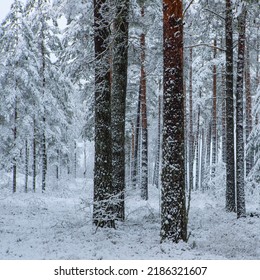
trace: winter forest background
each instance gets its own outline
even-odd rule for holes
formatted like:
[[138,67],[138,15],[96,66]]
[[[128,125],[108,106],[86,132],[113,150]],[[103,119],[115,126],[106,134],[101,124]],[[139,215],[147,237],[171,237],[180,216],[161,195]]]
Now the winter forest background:
[[30,0],[25,2],[15,0],[0,29],[0,259],[260,259],[260,151],[259,25],[259,2],[255,0],[193,0],[189,1],[133,0]]

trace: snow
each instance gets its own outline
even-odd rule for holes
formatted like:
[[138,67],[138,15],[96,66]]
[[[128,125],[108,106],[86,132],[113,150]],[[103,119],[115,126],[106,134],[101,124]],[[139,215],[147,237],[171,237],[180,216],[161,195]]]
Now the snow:
[[[260,244],[259,240],[260,218],[252,217],[237,219],[235,214],[225,212],[223,199],[212,192],[206,193],[193,193],[189,221],[189,229],[190,235],[188,243],[182,242],[178,244],[166,243],[160,244],[159,191],[150,185],[149,201],[145,202],[139,198],[140,193],[135,190],[128,191],[126,195],[126,223],[118,223],[116,229],[108,229],[96,228],[91,224],[92,196],[93,181],[80,178],[76,180],[51,181],[51,186],[44,195],[40,192],[28,193],[19,192],[15,194],[11,194],[11,187],[6,180],[0,183],[0,259],[4,260],[56,259],[81,259],[98,260],[102,259],[113,260],[119,259],[126,260],[136,259],[140,260],[149,259],[260,259]],[[250,209],[259,211],[259,205],[253,205],[253,199],[250,203]],[[22,189],[21,177],[17,188]]]

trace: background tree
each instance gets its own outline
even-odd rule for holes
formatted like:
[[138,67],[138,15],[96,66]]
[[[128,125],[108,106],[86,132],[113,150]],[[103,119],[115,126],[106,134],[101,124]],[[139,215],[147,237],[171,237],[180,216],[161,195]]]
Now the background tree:
[[245,41],[246,11],[246,7],[242,7],[242,11],[238,17],[238,30],[239,34],[238,41],[238,48],[237,71],[236,96],[236,148],[237,166],[236,171],[237,185],[237,189],[236,193],[237,197],[237,216],[238,218],[246,216],[245,202],[245,198],[244,183],[245,182],[244,175],[244,165],[245,161],[244,154],[244,119],[243,115],[244,79],[244,72],[245,50]]
[[226,164],[226,210],[230,212],[236,212],[235,193],[235,173],[234,150],[234,116],[233,93],[233,23],[232,8],[232,4],[230,0],[226,0],[226,11],[225,26],[226,48],[226,142],[227,147]]

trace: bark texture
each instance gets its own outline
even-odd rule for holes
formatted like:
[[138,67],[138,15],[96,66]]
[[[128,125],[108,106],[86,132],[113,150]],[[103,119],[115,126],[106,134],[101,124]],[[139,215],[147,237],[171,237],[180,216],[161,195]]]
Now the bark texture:
[[243,94],[244,72],[244,68],[245,46],[245,30],[246,12],[245,7],[238,18],[238,29],[239,33],[238,44],[238,49],[237,72],[236,99],[236,144],[237,166],[236,170],[237,186],[237,193],[236,191],[237,199],[237,216],[238,218],[246,216],[245,199],[244,184],[244,141],[243,136],[244,138],[243,121]]
[[[212,175],[214,178],[215,174],[215,169],[217,154],[217,69],[215,63],[213,66],[213,112],[212,110],[213,114],[212,133]],[[213,57],[215,60],[216,56],[216,48],[214,48],[214,52]],[[214,41],[214,47],[216,47],[216,38]]]
[[125,176],[125,116],[126,98],[127,80],[128,50],[128,12],[129,2],[128,0],[120,1],[116,0],[114,4],[116,11],[113,27],[113,49],[112,54],[113,58],[112,79],[111,102],[111,119],[112,141],[112,183],[113,191],[115,196],[114,209],[118,219],[123,220],[125,219],[124,210]]
[[[245,62],[245,85],[246,105],[246,140],[248,144],[248,139],[253,127],[252,112],[252,103],[251,88],[251,84],[250,63],[250,58],[249,47],[248,45],[246,49]],[[247,176],[250,172],[253,166],[254,162],[254,152],[252,148],[251,148],[247,151],[246,162],[246,174]]]
[[192,80],[192,63],[193,51],[191,47],[190,50],[190,60],[189,79],[189,189],[193,190],[193,178],[194,178],[193,174],[193,170],[194,152],[194,144],[193,125],[193,103]]
[[161,216],[161,241],[168,240],[178,243],[181,240],[187,241],[187,223],[185,199],[185,170],[184,125],[184,119],[185,115],[184,104],[183,75],[183,40],[182,1],[178,0],[163,0],[163,26],[164,56],[164,74],[163,117],[163,142],[162,177],[162,193]]
[[226,210],[229,212],[236,212],[235,193],[235,173],[234,150],[234,116],[233,93],[233,34],[232,11],[231,0],[226,0],[226,17],[225,21],[226,51],[226,143],[227,147],[226,164]]
[[[147,116],[147,112],[146,91],[146,82],[145,61],[145,35],[143,32],[141,35],[141,74],[140,86],[141,90],[141,114],[142,122],[141,120],[142,128],[142,136],[141,140],[142,144],[141,161],[141,198],[145,200],[148,200],[148,137]],[[141,14],[143,18],[144,16],[144,6],[142,6]]]
[[112,149],[110,125],[111,125],[110,98],[110,55],[108,47],[108,42],[110,33],[108,20],[104,17],[108,8],[106,0],[94,0],[94,35],[95,57],[95,152],[94,175],[94,198],[93,223],[98,227],[113,227],[115,226],[112,202],[111,198],[112,194]]
[[156,188],[159,188],[160,167],[161,149],[161,96],[159,96],[158,99],[158,124],[157,141],[157,150],[156,154],[154,172],[153,180],[153,184],[154,186],[155,184]]

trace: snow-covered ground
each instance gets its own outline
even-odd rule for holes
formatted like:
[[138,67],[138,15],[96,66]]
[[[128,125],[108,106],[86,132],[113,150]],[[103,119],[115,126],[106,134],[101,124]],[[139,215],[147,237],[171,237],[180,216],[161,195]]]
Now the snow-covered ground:
[[[223,198],[218,198],[220,194],[211,192],[206,194],[194,193],[192,199],[189,222],[190,237],[188,243],[181,243],[177,244],[167,243],[160,244],[159,232],[160,228],[158,190],[152,187],[150,189],[150,198],[148,202],[142,201],[136,192],[128,192],[126,202],[126,222],[117,224],[117,229],[96,229],[91,222],[92,180],[78,179],[74,181],[69,181],[56,183],[53,179],[52,188],[44,194],[30,192],[26,194],[21,191],[13,195],[9,190],[1,184],[0,199],[0,259],[109,259],[226,259],[260,259],[260,217],[249,217],[238,220],[235,214],[225,212]],[[250,202],[247,209],[260,212],[259,204]]]

